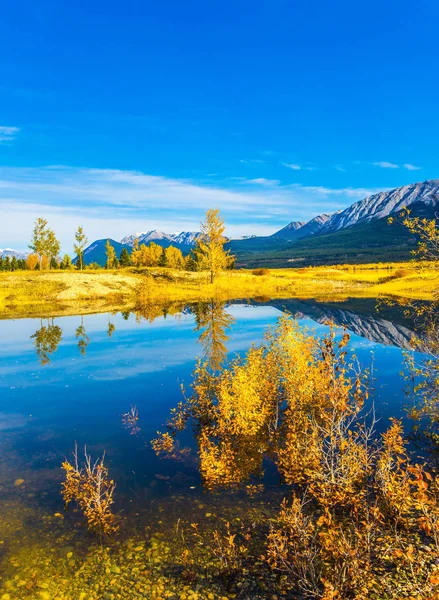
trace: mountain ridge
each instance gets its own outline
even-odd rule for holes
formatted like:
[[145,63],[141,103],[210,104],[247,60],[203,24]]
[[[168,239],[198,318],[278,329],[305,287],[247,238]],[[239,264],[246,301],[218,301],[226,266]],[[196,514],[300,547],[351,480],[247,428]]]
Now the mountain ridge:
[[[402,225],[389,230],[387,226],[388,216],[399,214],[404,207],[409,208],[414,216],[436,218],[439,210],[439,178],[407,185],[370,195],[345,209],[332,214],[323,213],[314,217],[307,222],[293,221],[269,236],[245,236],[228,240],[227,246],[237,257],[239,266],[292,266],[296,261],[301,265],[340,261],[389,260],[390,256],[401,256],[402,261],[408,258],[416,240]],[[124,247],[130,252],[137,238],[142,245],[154,242],[166,248],[172,244],[186,254],[194,247],[201,233],[194,231],[184,231],[168,233],[156,229],[148,231],[130,234],[118,241],[110,239],[118,257]],[[105,245],[108,238],[93,241],[84,251],[84,264],[94,262],[105,264]],[[28,254],[8,248],[0,249],[0,255],[26,259]]]
[[133,247],[136,239],[137,239],[139,244],[147,244],[151,242],[156,242],[159,240],[167,240],[181,246],[195,247],[197,240],[201,234],[200,232],[183,231],[172,233],[168,233],[155,229],[145,232],[130,234],[124,237],[119,243]]

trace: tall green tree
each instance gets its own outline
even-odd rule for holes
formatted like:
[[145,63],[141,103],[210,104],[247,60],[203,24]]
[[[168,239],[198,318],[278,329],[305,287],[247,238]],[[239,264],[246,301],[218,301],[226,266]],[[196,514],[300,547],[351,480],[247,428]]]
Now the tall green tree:
[[75,234],[75,242],[73,246],[74,251],[77,257],[77,265],[78,269],[82,270],[84,266],[83,257],[85,248],[86,248],[88,243],[88,239],[85,234],[82,226],[78,226],[78,228]]
[[106,250],[106,254],[107,258],[106,263],[106,268],[108,269],[112,269],[117,267],[118,265],[118,261],[115,248],[112,246],[110,240],[108,239],[105,246]]
[[168,266],[167,263],[166,249],[163,246],[161,256],[159,260],[158,266],[164,267]]
[[31,242],[28,247],[39,256],[40,267],[43,256],[46,256],[50,265],[50,260],[59,254],[60,244],[55,235],[54,231],[49,228],[47,220],[42,218],[37,218],[35,222]]
[[71,258],[68,254],[65,254],[61,261],[60,266],[61,269],[66,270],[71,269],[73,268],[73,264]]
[[220,215],[219,209],[209,209],[206,213],[205,221],[201,223],[201,235],[197,241],[195,252],[199,263],[202,270],[208,270],[210,273],[210,280],[211,284],[222,270],[227,268],[232,263],[233,259],[229,252],[224,250],[224,245],[227,241],[223,234],[225,229],[224,222]]
[[129,253],[127,249],[123,248],[120,254],[119,263],[121,267],[127,267],[131,266],[131,258]]

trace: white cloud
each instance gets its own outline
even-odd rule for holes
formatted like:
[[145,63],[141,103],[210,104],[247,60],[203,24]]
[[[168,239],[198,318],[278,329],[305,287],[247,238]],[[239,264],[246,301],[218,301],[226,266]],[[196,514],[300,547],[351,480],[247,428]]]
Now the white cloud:
[[282,163],[282,165],[293,170],[298,171],[303,170],[312,171],[317,169],[314,167],[301,165],[296,163]]
[[18,127],[14,127],[0,126],[0,144],[7,142],[13,141],[16,137],[18,133],[20,130]]
[[376,162],[372,163],[373,165],[381,168],[394,169],[398,169],[399,167],[399,165],[385,161],[378,161],[380,162]]
[[266,161],[259,159],[242,159],[238,162],[245,164],[250,164],[254,163],[259,164],[265,163]]
[[276,186],[280,184],[279,180],[268,179],[264,178],[255,178],[257,179],[246,180],[245,182],[249,184],[253,184],[265,186]]
[[293,170],[297,170],[298,171],[302,169],[302,167],[298,164],[294,164],[282,163],[282,165]]
[[34,220],[40,216],[48,219],[61,241],[63,251],[70,251],[74,232],[78,224],[83,225],[90,240],[108,237],[118,240],[131,232],[158,228],[165,231],[197,230],[207,208],[219,207],[227,225],[226,234],[230,236],[270,234],[293,220],[307,220],[323,212],[332,212],[347,207],[355,199],[362,198],[377,190],[349,188],[334,189],[321,186],[281,185],[279,181],[263,178],[226,181],[220,185],[168,178],[133,171],[81,168],[54,165],[40,168],[0,167],[0,247],[26,249]]
[[[380,161],[382,162],[376,162],[372,163],[374,167],[375,166],[382,168],[392,169],[396,169],[400,168],[400,165],[384,161]],[[422,168],[408,163],[406,163],[402,165],[406,170],[413,171],[419,170]]]
[[383,191],[383,188],[376,189],[360,188],[329,188],[322,186],[302,186],[299,184],[293,184],[287,187],[300,189],[309,193],[316,194],[323,196],[343,196],[350,198],[362,199],[378,192]]
[[335,169],[341,172],[346,172],[346,170],[343,166],[339,165],[337,165],[336,164]]

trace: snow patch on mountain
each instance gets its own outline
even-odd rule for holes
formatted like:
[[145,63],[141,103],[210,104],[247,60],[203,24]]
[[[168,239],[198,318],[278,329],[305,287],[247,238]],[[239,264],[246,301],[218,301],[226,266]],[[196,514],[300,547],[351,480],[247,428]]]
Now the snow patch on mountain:
[[29,253],[24,252],[15,250],[10,248],[3,248],[5,249],[0,249],[0,257],[4,258],[8,256],[11,258],[15,256],[15,258],[20,259],[26,259]]
[[164,240],[164,239],[177,244],[191,246],[195,246],[197,240],[200,235],[200,232],[187,232],[183,231],[171,233],[167,233],[157,230],[153,230],[145,232],[130,234],[123,238],[120,243],[133,247],[136,238],[140,244],[147,244],[150,242],[157,240]]

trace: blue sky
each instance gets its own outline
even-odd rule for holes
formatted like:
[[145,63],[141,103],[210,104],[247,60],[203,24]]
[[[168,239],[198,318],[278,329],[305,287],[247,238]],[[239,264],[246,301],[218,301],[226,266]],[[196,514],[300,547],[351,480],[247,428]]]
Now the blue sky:
[[372,192],[438,176],[437,155],[439,90],[437,28],[439,5],[436,0],[369,2],[310,0],[241,0],[133,1],[67,2],[15,0],[2,6],[0,104],[0,247],[26,248],[34,218],[44,215],[56,229],[65,250],[69,250],[76,224],[83,224],[90,239],[110,236],[118,239],[131,232],[159,228],[168,231],[197,229],[206,207],[221,207],[230,235],[271,233],[292,220],[306,220],[320,213],[341,209]]

